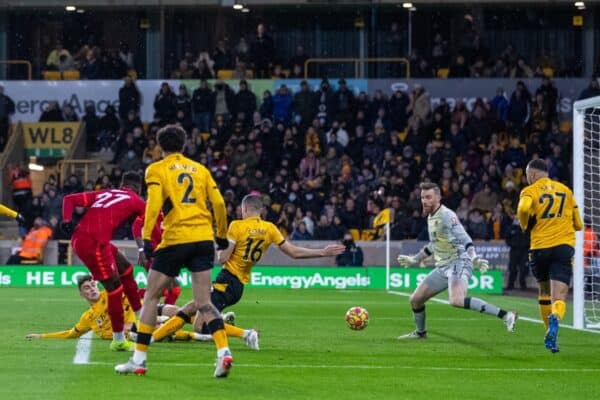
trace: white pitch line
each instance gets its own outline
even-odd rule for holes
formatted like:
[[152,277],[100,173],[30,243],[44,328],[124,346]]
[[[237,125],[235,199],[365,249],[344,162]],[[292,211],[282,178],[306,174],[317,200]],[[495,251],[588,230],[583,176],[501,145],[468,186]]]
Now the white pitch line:
[[[565,324],[561,324],[560,327],[579,331],[583,331],[591,333],[600,334],[600,331],[596,330],[588,329],[576,329],[571,325]],[[520,316],[519,314],[518,319],[520,321],[525,321],[538,324],[544,323],[540,320],[527,317]],[[412,294],[409,293],[400,292],[394,291],[388,291],[389,295],[390,294],[408,297]],[[446,300],[435,298],[431,298],[430,301],[444,304],[448,304],[450,303]]]
[[[479,372],[483,371],[488,372],[535,372],[554,373],[554,372],[577,373],[596,373],[600,372],[600,368],[583,368],[579,369],[575,368],[509,368],[467,367],[436,367],[399,365],[395,366],[385,365],[331,365],[283,364],[240,364],[234,363],[235,368],[285,369],[348,369],[371,370],[413,370],[436,371],[456,371]],[[215,363],[175,363],[153,362],[150,365],[187,368],[192,367],[212,367]],[[114,365],[113,363],[105,362],[90,362],[89,365]]]
[[77,343],[76,347],[76,351],[75,355],[73,359],[73,364],[89,364],[89,359],[91,351],[93,331],[89,331],[80,337]]

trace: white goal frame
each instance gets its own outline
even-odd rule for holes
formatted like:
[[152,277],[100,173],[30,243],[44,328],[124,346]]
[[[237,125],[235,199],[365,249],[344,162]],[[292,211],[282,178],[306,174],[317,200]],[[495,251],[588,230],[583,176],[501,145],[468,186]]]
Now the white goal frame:
[[[580,209],[583,218],[585,218],[585,211],[584,180],[585,176],[584,161],[584,142],[585,138],[584,125],[584,114],[586,109],[593,107],[600,107],[600,97],[593,98],[577,101],[573,105],[573,192]],[[583,230],[576,232],[576,239],[575,254],[573,268],[573,325],[575,329],[584,329],[585,325],[584,321],[585,317],[584,282],[584,256],[583,252],[584,238]]]

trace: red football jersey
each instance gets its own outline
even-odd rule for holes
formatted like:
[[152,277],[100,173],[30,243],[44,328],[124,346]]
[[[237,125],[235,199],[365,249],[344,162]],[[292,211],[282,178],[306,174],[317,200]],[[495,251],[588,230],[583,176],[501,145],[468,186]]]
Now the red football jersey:
[[[154,250],[158,245],[162,239],[162,223],[163,217],[161,212],[158,217],[151,236],[151,243]],[[132,234],[134,238],[142,238],[142,230],[144,222],[144,217],[137,217],[132,226]]]
[[136,193],[129,189],[125,188],[123,189],[111,189],[98,191],[78,193],[65,196],[63,200],[63,221],[70,221],[74,208],[79,206],[87,209],[74,231],[74,236],[83,234],[92,237],[98,241],[110,241],[115,231],[123,224],[128,221],[134,221],[136,217],[143,217],[145,212],[145,202]]

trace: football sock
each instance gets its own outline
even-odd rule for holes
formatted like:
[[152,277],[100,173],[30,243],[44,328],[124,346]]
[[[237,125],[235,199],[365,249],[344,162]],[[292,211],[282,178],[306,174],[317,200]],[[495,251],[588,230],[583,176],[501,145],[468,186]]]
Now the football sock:
[[238,327],[231,325],[225,323],[224,326],[225,331],[227,336],[243,338],[246,331]]
[[138,329],[138,335],[135,348],[134,357],[134,362],[139,364],[146,360],[146,354],[152,337],[153,327],[150,325],[140,322]]
[[553,314],[557,315],[558,319],[562,320],[566,311],[566,303],[561,300],[557,300],[552,303],[551,309],[552,313]]
[[121,332],[113,332],[112,334],[114,342],[115,341],[117,341],[121,342],[126,340],[125,336],[123,331],[119,331]]
[[123,288],[120,284],[116,289],[112,291],[107,293],[108,301],[108,312],[110,319],[112,327],[112,332],[123,332],[124,328],[124,314],[122,300]]
[[228,340],[223,321],[221,318],[216,318],[207,323],[208,330],[212,336],[216,346],[217,350],[228,348]]
[[133,265],[129,265],[129,267],[120,275],[120,279],[123,287],[124,292],[131,306],[133,311],[137,313],[141,308],[141,303],[137,284],[133,277]]
[[173,334],[177,331],[181,329],[185,324],[190,322],[191,320],[189,316],[180,310],[177,314],[168,320],[157,329],[154,331],[153,336],[155,341],[159,341]]
[[465,297],[464,302],[464,308],[469,309],[483,313],[485,313],[502,318],[506,315],[506,311],[503,310],[492,304],[486,302],[478,298],[474,297]]
[[549,324],[548,323],[548,317],[552,310],[551,297],[547,295],[540,295],[538,298],[539,307],[540,311],[540,316],[544,323],[546,329],[548,329]]
[[416,327],[417,332],[421,332],[421,333],[426,331],[426,317],[425,306],[421,307],[423,308],[417,309],[412,308],[414,320]]
[[165,304],[171,304],[171,305],[175,304],[181,292],[181,288],[178,286],[167,291],[167,293],[165,296]]

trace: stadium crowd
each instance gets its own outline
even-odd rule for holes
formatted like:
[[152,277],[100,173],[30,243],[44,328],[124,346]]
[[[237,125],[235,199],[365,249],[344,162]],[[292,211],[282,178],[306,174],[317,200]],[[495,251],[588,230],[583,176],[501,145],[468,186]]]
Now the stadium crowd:
[[[112,170],[100,170],[96,181],[82,182],[77,175],[70,176],[61,184],[52,176],[24,213],[31,222],[39,215],[56,227],[61,211],[62,195],[79,191],[116,187],[124,171],[141,170],[162,156],[156,141],[156,132],[162,126],[173,123],[183,126],[188,133],[184,154],[210,168],[226,200],[230,219],[240,218],[240,200],[246,194],[254,191],[262,194],[266,205],[264,218],[275,223],[285,235],[293,239],[339,240],[349,231],[357,238],[374,239],[373,219],[383,208],[392,208],[392,239],[426,238],[426,222],[422,215],[417,184],[421,181],[435,181],[442,186],[444,203],[455,210],[474,240],[504,239],[513,222],[520,189],[526,184],[523,171],[527,161],[538,157],[546,159],[551,177],[569,182],[571,135],[560,131],[556,109],[558,94],[551,79],[545,78],[535,91],[519,80],[510,94],[500,90],[488,103],[478,99],[470,110],[459,100],[453,108],[445,100],[433,109],[426,88],[416,84],[410,93],[398,91],[389,95],[378,90],[370,99],[364,91],[355,95],[341,79],[335,91],[326,78],[314,92],[305,81],[294,94],[283,84],[274,94],[266,90],[260,100],[242,79],[236,93],[220,79],[211,88],[204,79],[192,93],[182,84],[176,91],[164,82],[154,100],[155,119],[146,125],[139,118],[139,94],[133,81],[127,78],[119,93],[120,109],[109,108],[99,117],[91,106],[82,117],[87,127],[88,151],[112,154]],[[64,118],[66,112],[54,104],[53,116],[41,118],[49,120]],[[119,238],[130,237],[129,230],[123,229]],[[585,93],[597,90],[592,83]]]

